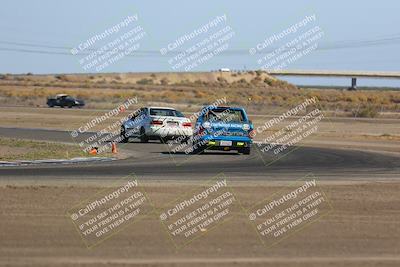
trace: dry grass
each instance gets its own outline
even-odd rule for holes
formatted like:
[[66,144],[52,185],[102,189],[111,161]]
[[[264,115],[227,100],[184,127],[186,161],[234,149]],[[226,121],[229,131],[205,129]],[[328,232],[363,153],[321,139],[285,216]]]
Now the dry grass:
[[104,74],[90,75],[0,75],[0,104],[5,105],[45,106],[46,97],[61,93],[65,93],[86,100],[88,108],[109,108],[132,97],[138,97],[141,104],[145,105],[149,103],[159,102],[175,104],[198,105],[209,104],[222,97],[226,96],[230,105],[239,105],[249,107],[255,112],[265,113],[266,108],[286,108],[295,106],[307,98],[316,97],[323,109],[348,116],[373,117],[382,112],[398,112],[400,108],[400,91],[348,91],[329,89],[300,89],[286,82],[275,79],[262,72],[230,73],[151,73]]
[[76,157],[86,157],[90,156],[82,151],[77,145],[69,145],[63,144],[29,140],[6,138],[1,137],[0,140],[0,161],[21,160],[26,160],[49,159],[68,159]]

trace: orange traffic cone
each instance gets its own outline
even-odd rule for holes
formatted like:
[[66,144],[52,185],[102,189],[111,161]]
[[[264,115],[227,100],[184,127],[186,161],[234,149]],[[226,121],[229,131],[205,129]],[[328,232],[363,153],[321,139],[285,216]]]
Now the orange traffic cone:
[[117,153],[117,148],[116,143],[112,143],[112,153],[115,154]]
[[93,155],[97,155],[97,148],[93,147],[95,148],[92,148],[89,152],[89,154]]

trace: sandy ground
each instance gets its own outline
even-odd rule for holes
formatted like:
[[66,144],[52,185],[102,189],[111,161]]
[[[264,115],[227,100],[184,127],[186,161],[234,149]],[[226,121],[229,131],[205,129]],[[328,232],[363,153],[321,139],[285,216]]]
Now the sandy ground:
[[[400,202],[400,183],[392,181],[380,182],[321,182],[319,186],[329,200],[332,206],[330,213],[271,247],[266,247],[261,243],[243,211],[235,209],[233,219],[209,231],[189,245],[176,250],[161,224],[157,212],[133,224],[91,249],[86,248],[72,222],[66,215],[67,211],[78,202],[98,192],[101,187],[92,187],[84,183],[42,184],[33,181],[29,184],[16,186],[3,184],[0,190],[0,230],[0,265],[5,266],[204,266],[400,266],[400,214],[398,210]],[[289,185],[278,182],[237,182],[230,185],[236,193],[237,198],[245,209],[257,202],[283,189],[290,190]],[[170,201],[190,190],[197,188],[196,184],[171,182],[165,183],[152,182],[143,185],[147,193],[157,210],[161,210]]]

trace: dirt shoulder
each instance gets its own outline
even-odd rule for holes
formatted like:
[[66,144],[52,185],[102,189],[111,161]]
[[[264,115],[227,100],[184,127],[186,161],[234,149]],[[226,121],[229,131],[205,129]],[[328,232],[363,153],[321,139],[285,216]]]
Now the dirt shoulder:
[[87,153],[85,153],[75,144],[63,144],[52,142],[48,142],[28,140],[9,138],[0,137],[0,161],[30,160],[53,159],[68,159],[80,157],[87,157],[91,156]]
[[[96,193],[103,188],[78,185],[55,185],[35,184],[23,186],[0,186],[1,239],[0,246],[0,264],[10,266],[97,266],[104,264],[111,266],[233,266],[346,266],[399,266],[400,215],[396,210],[400,201],[400,182],[382,182],[326,182],[319,185],[334,208],[330,213],[275,245],[268,248],[263,245],[242,211],[236,211],[233,219],[216,228],[180,250],[175,250],[156,213],[141,221],[130,225],[126,228],[92,249],[86,248],[72,222],[66,215],[66,211],[79,202]],[[281,190],[289,189],[288,185],[277,182],[259,182],[247,184],[231,184],[238,198],[244,207],[248,207],[259,201]],[[159,182],[143,184],[155,207],[162,208],[170,201],[195,188],[192,183],[168,183]]]

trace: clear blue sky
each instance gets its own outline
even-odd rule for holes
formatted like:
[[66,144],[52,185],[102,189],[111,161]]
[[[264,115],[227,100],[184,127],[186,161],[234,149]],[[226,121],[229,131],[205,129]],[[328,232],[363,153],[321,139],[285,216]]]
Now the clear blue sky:
[[[127,57],[108,67],[104,71],[109,72],[172,71],[167,57],[162,57],[157,51],[178,37],[199,27],[218,15],[227,14],[227,24],[236,32],[229,44],[229,50],[242,51],[235,53],[226,53],[213,58],[195,70],[210,70],[225,67],[233,69],[252,69],[257,68],[256,58],[246,53],[248,49],[274,33],[278,33],[309,15],[316,14],[317,18],[316,24],[322,28],[325,34],[320,43],[321,47],[334,47],[328,50],[317,50],[295,62],[289,69],[375,70],[398,71],[400,59],[400,18],[399,14],[400,2],[395,0],[384,0],[380,1],[364,0],[308,1],[304,0],[256,1],[209,0],[195,1],[135,1],[131,0],[119,1],[86,0],[82,1],[44,0],[40,1],[24,0],[2,1],[0,12],[0,73],[71,73],[84,72],[78,61],[78,57],[69,54],[69,49],[112,26],[130,15],[138,14],[140,22],[147,35],[140,43],[140,50],[154,51],[151,55],[136,57]],[[340,48],[343,43],[345,47]]]

